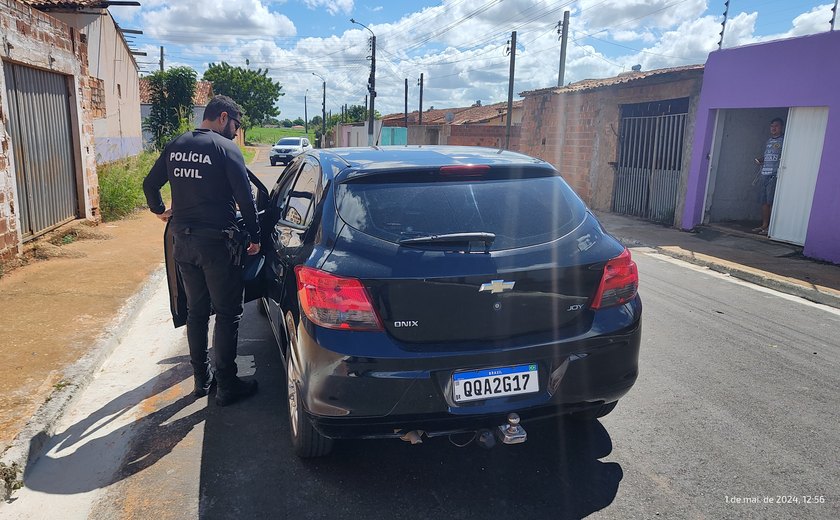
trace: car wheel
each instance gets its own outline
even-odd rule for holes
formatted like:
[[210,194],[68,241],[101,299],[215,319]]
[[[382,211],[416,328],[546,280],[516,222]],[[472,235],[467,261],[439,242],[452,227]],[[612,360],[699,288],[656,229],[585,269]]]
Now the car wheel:
[[273,158],[270,159],[271,166],[276,166],[276,160]]
[[583,411],[570,414],[570,418],[577,421],[591,421],[605,416],[612,412],[617,405],[617,401],[611,403],[607,403],[597,407]]
[[[287,333],[290,343],[290,347],[287,351],[287,375],[288,407],[290,426],[290,436],[295,454],[301,458],[313,458],[327,455],[332,450],[333,440],[322,435],[315,429],[303,411],[299,392],[300,386],[299,380],[300,376],[292,354],[294,341],[292,332]],[[287,317],[287,330],[294,331],[293,327],[289,327]]]

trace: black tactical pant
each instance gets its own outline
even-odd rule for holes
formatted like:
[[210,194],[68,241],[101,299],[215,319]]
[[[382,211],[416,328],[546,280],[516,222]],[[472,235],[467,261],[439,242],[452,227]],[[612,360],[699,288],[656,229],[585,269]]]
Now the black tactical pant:
[[233,264],[233,260],[225,238],[212,238],[180,233],[176,233],[174,243],[174,258],[183,280],[187,302],[187,335],[192,367],[197,378],[209,377],[208,342],[208,325],[211,312],[211,304],[216,316],[213,340],[215,369],[219,384],[224,385],[236,377],[237,369],[236,362],[239,323],[243,312],[243,293],[244,289],[240,267]]

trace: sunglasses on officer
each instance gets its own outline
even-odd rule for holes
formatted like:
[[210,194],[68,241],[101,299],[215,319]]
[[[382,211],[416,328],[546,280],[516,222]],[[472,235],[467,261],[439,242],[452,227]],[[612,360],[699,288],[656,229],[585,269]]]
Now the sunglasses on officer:
[[237,131],[242,127],[241,122],[240,120],[229,115],[228,114],[228,118],[233,121],[235,126],[235,130]]

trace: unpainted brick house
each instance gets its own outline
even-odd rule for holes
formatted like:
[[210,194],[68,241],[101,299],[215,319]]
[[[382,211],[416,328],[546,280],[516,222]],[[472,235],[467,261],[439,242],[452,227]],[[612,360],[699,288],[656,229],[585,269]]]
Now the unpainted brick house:
[[684,205],[696,110],[702,85],[703,65],[684,67],[624,73],[612,78],[582,81],[562,87],[554,87],[522,93],[524,106],[518,151],[551,162],[592,209],[635,215],[670,225],[679,225]]
[[[479,146],[495,148],[504,148],[507,136],[507,102],[488,105],[477,104],[469,107],[458,107],[439,109],[431,108],[423,112],[421,121],[419,110],[407,113],[407,128],[405,113],[398,113],[387,115],[382,118],[382,135],[386,136],[389,130],[396,135],[402,127],[407,129],[402,132],[403,140],[389,143],[386,138],[379,141],[385,144],[394,144]],[[518,149],[523,102],[517,99],[513,104],[510,134],[510,149]]]
[[94,93],[99,83],[89,76],[87,40],[83,34],[57,19],[17,0],[0,0],[0,259],[20,254],[24,242],[75,218],[99,219],[99,199],[94,138]]

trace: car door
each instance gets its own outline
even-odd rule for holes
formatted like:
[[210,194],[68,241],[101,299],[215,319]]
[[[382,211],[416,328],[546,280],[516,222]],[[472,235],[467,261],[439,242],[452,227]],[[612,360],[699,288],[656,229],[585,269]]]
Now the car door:
[[282,200],[278,201],[278,219],[272,231],[273,257],[270,268],[275,278],[276,290],[274,294],[275,302],[282,310],[277,309],[277,320],[289,310],[297,316],[297,289],[293,269],[311,253],[313,245],[310,237],[314,235],[313,226],[316,206],[322,188],[320,164],[314,157],[306,155],[301,162],[299,171],[295,172],[294,180],[290,182]]
[[[170,307],[174,326],[178,328],[186,324],[187,316],[187,302],[182,279],[174,260],[174,237],[170,221],[165,225],[164,236],[164,252]],[[269,217],[265,211],[270,202],[269,192],[265,186],[251,171],[247,170],[249,180],[255,188],[255,201],[262,228]],[[259,274],[252,280],[246,283],[246,302],[261,297],[264,291],[264,269],[261,269]],[[267,235],[264,231],[261,240],[261,249],[267,245],[264,239]]]

